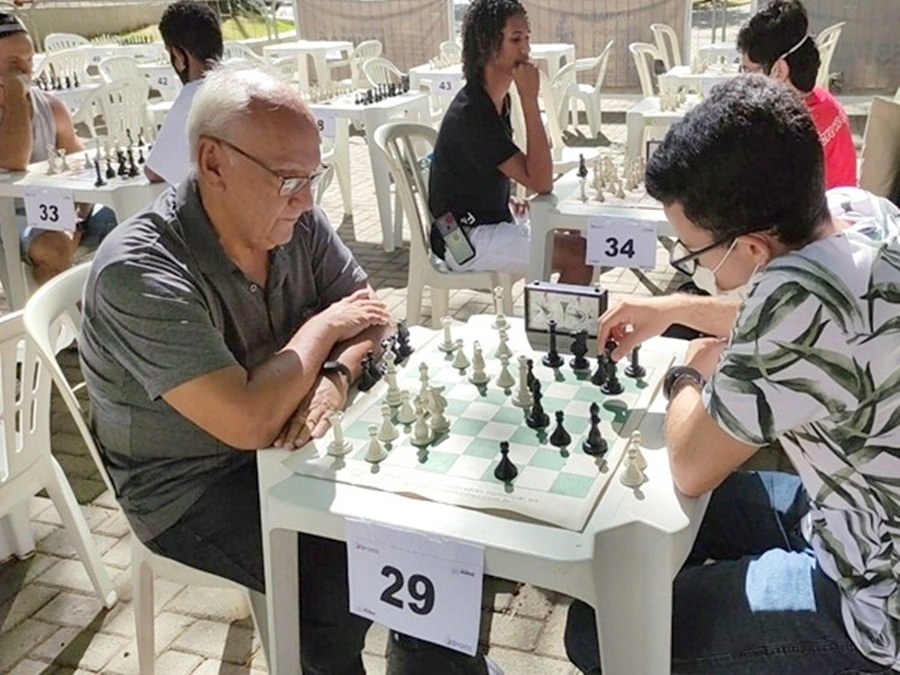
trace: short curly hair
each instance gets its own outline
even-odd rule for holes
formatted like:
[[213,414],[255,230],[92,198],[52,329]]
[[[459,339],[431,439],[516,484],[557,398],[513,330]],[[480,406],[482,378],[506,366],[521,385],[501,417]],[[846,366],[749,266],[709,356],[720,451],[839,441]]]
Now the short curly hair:
[[185,50],[199,60],[207,63],[221,60],[223,53],[223,38],[218,18],[215,13],[208,5],[192,0],[178,0],[165,8],[159,24],[159,29],[165,45],[169,47],[175,47]]
[[772,230],[785,246],[798,247],[809,242],[828,212],[825,195],[823,150],[813,121],[804,104],[781,83],[758,74],[734,78],[712,88],[709,96],[670,129],[662,143],[652,155],[646,168],[646,186],[649,194],[664,204],[680,203],[687,218],[695,225],[712,233],[715,239],[723,241],[748,233]]
[[527,17],[527,13],[523,5],[517,0],[473,0],[465,14],[463,21],[462,33],[463,39],[462,52],[463,72],[467,81],[474,82],[483,82],[484,67],[498,51],[502,43],[504,28],[508,19],[513,16],[520,15]]

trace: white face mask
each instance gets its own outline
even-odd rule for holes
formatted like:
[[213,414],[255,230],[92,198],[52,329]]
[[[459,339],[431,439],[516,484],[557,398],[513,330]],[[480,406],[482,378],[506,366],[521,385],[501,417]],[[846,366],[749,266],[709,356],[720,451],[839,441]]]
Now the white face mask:
[[750,292],[753,279],[759,269],[759,265],[756,265],[747,282],[735,288],[727,290],[720,290],[717,288],[714,294],[718,297],[731,300],[736,300],[743,303],[747,298]]

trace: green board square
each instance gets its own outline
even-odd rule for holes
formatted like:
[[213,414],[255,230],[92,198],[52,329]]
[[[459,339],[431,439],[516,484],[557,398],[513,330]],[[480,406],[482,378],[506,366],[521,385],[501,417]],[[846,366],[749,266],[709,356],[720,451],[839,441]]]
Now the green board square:
[[443,474],[447,473],[458,457],[459,455],[452,453],[442,452],[428,449],[426,462],[417,464],[417,468],[427,471]]
[[478,400],[498,405],[502,405],[507,402],[508,397],[503,390],[499,390],[492,382],[488,387],[484,395],[479,397]]
[[549,491],[552,493],[578,498],[582,498],[586,497],[593,483],[593,478],[574,474],[569,474],[562,472],[555,480]]
[[[562,399],[545,397],[541,399],[541,404],[545,411],[563,410],[569,401]],[[547,414],[551,414],[552,419],[552,412]]]
[[491,421],[518,425],[524,423],[524,413],[521,408],[505,405],[494,414]]
[[499,453],[499,442],[487,439],[475,438],[468,446],[463,454],[488,459],[496,457]]
[[598,402],[602,396],[598,387],[591,385],[580,387],[573,398],[579,401]]
[[546,434],[546,430],[531,429],[524,424],[516,430],[511,437],[510,442],[533,447],[542,444],[538,434],[544,435]]
[[484,427],[486,422],[481,420],[460,418],[451,426],[451,433],[474,437],[478,435]]
[[452,399],[448,401],[448,405],[445,411],[445,415],[450,415],[454,416],[459,415],[467,408],[470,402],[456,399]]
[[560,455],[559,451],[542,448],[537,450],[528,463],[529,466],[557,471],[562,469],[566,462],[566,458]]
[[368,426],[373,423],[360,420],[357,420],[344,428],[344,435],[349,438],[354,439],[364,439],[368,440]]

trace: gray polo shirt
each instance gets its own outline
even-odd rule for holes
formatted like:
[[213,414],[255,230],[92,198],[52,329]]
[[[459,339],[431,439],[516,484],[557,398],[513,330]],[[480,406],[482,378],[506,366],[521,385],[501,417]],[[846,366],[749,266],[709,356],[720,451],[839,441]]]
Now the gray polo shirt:
[[81,363],[91,400],[93,427],[122,506],[140,539],[147,541],[174,524],[211,484],[227,473],[255,459],[255,453],[237,450],[217,440],[174,410],[160,395],[204,374],[238,364],[249,370],[276,354],[306,319],[348,294],[366,280],[366,275],[318,207],[299,218],[292,241],[271,251],[267,287],[262,289],[246,277],[226,255],[203,209],[193,176],[165,192],[146,210],[114,229],[98,249],[86,288],[81,344]]

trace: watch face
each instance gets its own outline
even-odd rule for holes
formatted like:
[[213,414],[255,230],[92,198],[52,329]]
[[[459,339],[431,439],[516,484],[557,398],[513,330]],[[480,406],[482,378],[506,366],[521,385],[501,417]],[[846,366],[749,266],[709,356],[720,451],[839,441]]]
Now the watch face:
[[595,287],[576,286],[543,282],[533,282],[525,287],[525,318],[526,330],[548,332],[549,320],[556,320],[557,333],[572,335],[585,329],[592,338],[596,333],[599,317],[606,308],[606,291]]

